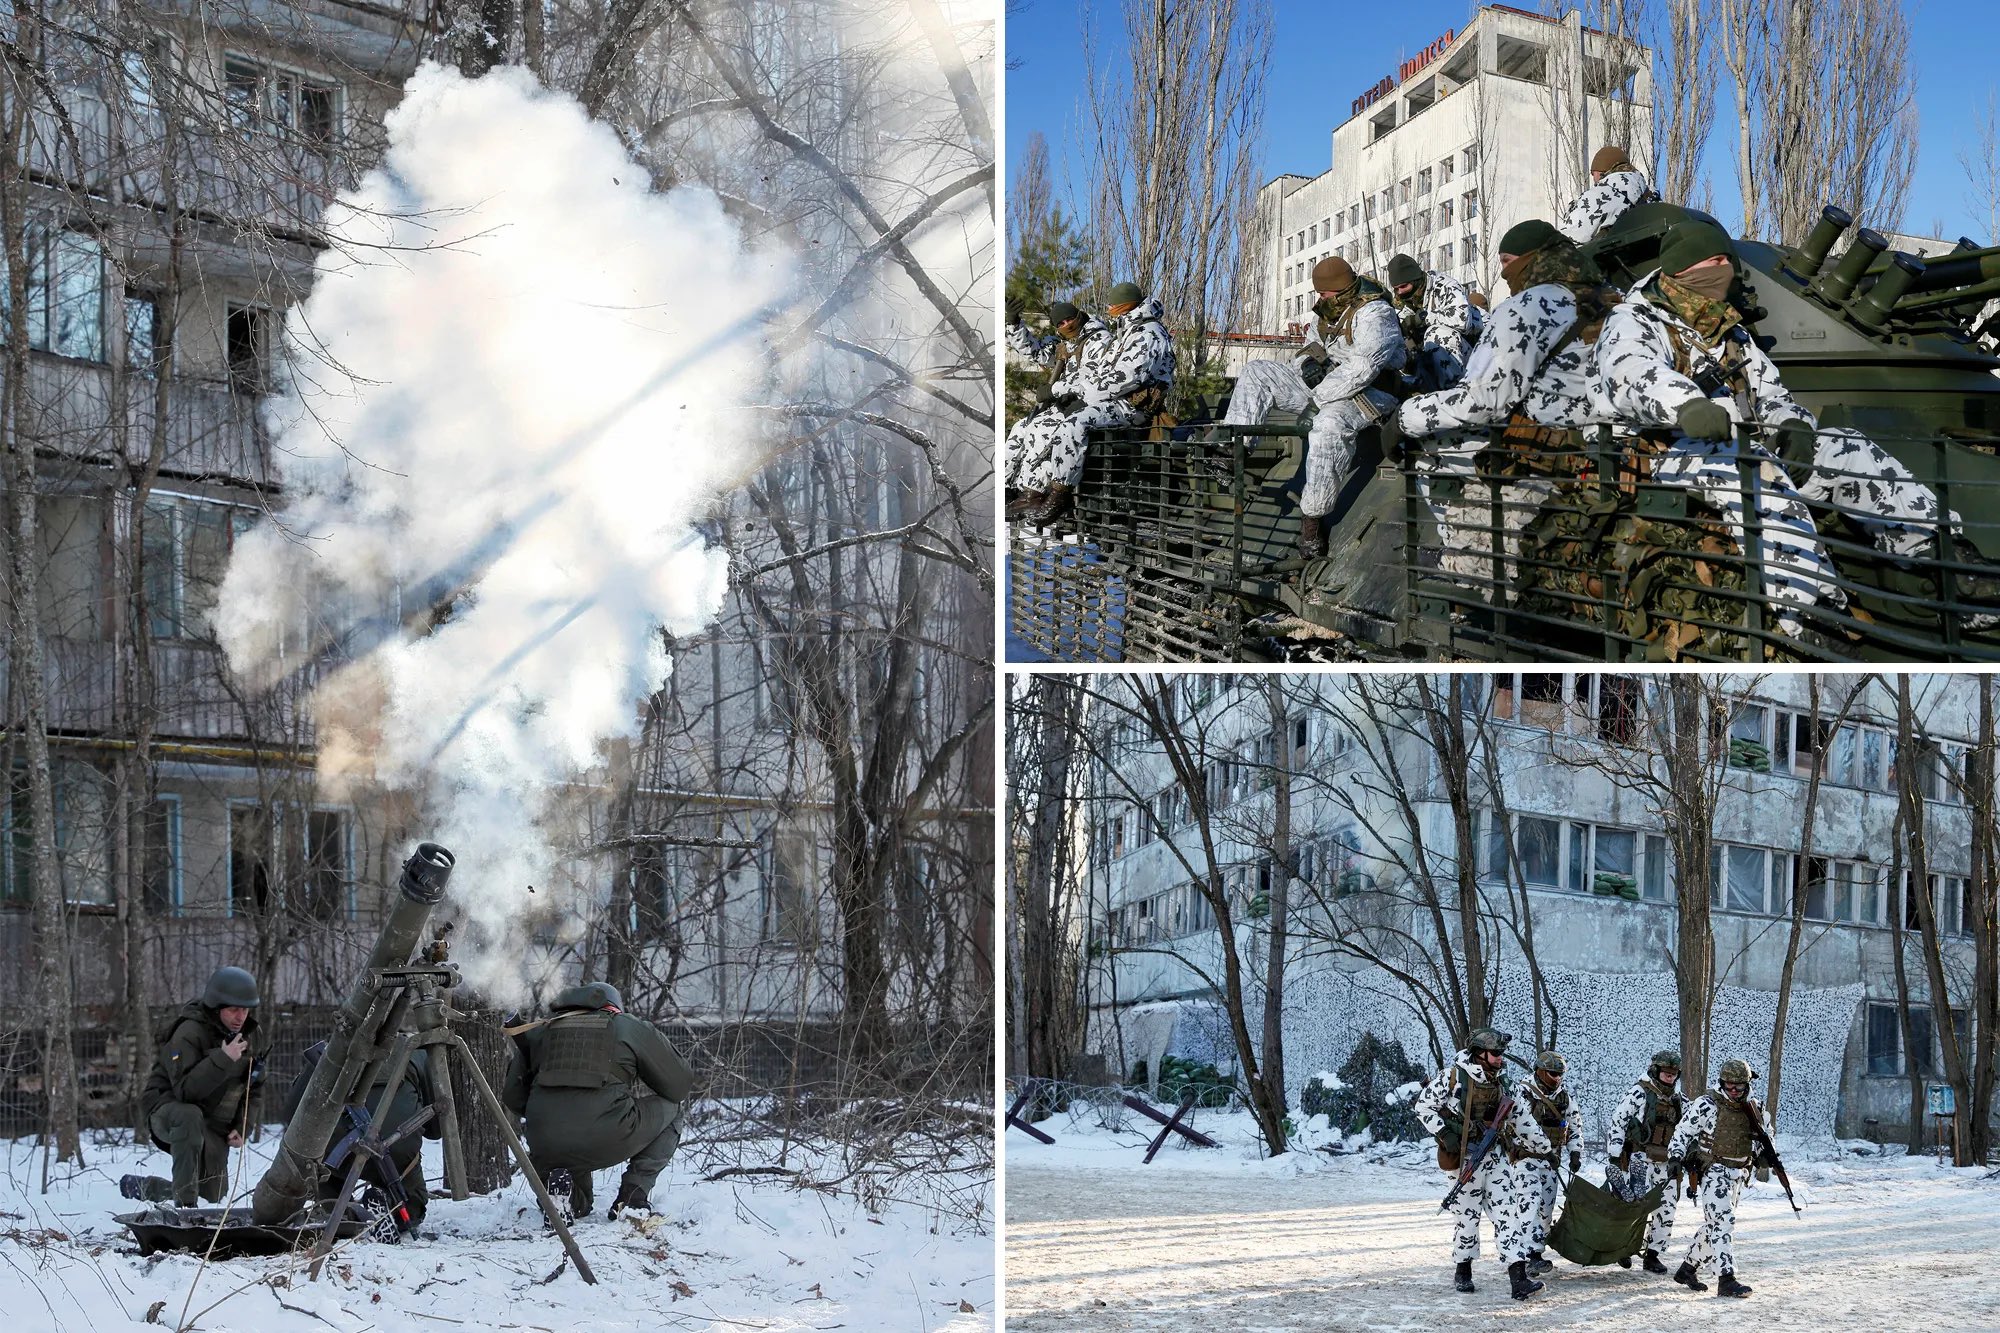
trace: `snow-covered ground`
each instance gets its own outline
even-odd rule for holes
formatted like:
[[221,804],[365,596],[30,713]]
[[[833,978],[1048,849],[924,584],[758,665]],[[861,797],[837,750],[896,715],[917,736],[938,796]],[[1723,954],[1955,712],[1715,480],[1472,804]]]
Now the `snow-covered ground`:
[[[166,1154],[86,1141],[84,1169],[55,1168],[49,1194],[40,1193],[41,1154],[30,1139],[0,1144],[0,1327],[24,1333],[122,1333],[127,1330],[186,1327],[213,1333],[362,1333],[475,1333],[486,1330],[598,1331],[879,1329],[965,1333],[992,1327],[994,1272],[992,1230],[894,1203],[872,1215],[851,1199],[743,1177],[703,1185],[678,1158],[655,1189],[658,1219],[607,1221],[602,1210],[616,1191],[616,1172],[598,1173],[596,1214],[576,1227],[576,1237],[599,1282],[589,1287],[567,1266],[521,1178],[491,1197],[433,1198],[424,1228],[400,1246],[357,1242],[342,1250],[314,1284],[290,1258],[241,1258],[202,1267],[197,1256],[165,1253],[145,1258],[113,1216],[140,1208],[118,1195],[117,1178],[128,1171],[167,1174]],[[238,1175],[242,1204],[270,1159],[277,1140],[267,1134]],[[443,1175],[438,1143],[425,1142],[426,1175],[435,1185]]]
[[[1140,1164],[1153,1126],[1135,1116],[1124,1133],[1060,1115],[1040,1126],[1058,1140],[1051,1148],[1010,1127],[1005,1144],[1007,1330],[1221,1330],[1431,1329],[1465,1325],[1613,1329],[1693,1327],[1720,1314],[1771,1329],[2000,1329],[2000,1287],[1991,1269],[2000,1226],[2000,1182],[1981,1171],[1940,1168],[1932,1158],[1856,1156],[1852,1145],[1779,1143],[1805,1212],[1795,1219],[1775,1182],[1746,1191],[1736,1227],[1737,1268],[1755,1294],[1728,1306],[1636,1269],[1579,1268],[1559,1260],[1542,1293],[1516,1303],[1486,1231],[1473,1295],[1452,1290],[1448,1222],[1437,1206],[1448,1186],[1425,1145],[1381,1145],[1337,1157],[1311,1151],[1260,1161],[1248,1114],[1197,1113],[1196,1127],[1222,1141],[1221,1150],[1167,1147],[1147,1167]],[[1668,1263],[1677,1265],[1698,1224],[1696,1206],[1683,1199]],[[1601,1180],[1602,1162],[1586,1160],[1585,1175]]]

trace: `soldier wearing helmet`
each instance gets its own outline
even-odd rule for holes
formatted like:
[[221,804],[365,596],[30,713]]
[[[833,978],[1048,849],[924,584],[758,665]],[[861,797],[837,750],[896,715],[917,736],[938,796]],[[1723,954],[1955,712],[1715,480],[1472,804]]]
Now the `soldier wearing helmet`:
[[1470,1267],[1479,1254],[1481,1216],[1491,1220],[1500,1257],[1508,1266],[1512,1296],[1522,1300],[1543,1287],[1527,1270],[1537,1209],[1536,1194],[1521,1168],[1527,1158],[1553,1152],[1547,1136],[1504,1075],[1505,1049],[1512,1038],[1489,1027],[1474,1028],[1453,1064],[1430,1081],[1416,1099],[1413,1108],[1421,1124],[1437,1139],[1439,1167],[1457,1174],[1463,1160],[1497,1120],[1501,1129],[1494,1145],[1458,1197],[1454,1211],[1453,1252],[1455,1287],[1464,1293],[1475,1290]]
[[[1680,1057],[1677,1051],[1659,1050],[1650,1059],[1645,1077],[1638,1081],[1611,1115],[1606,1184],[1623,1198],[1637,1198],[1653,1186],[1669,1179],[1669,1145],[1683,1114],[1683,1100],[1679,1090]],[[1670,1238],[1677,1202],[1677,1190],[1670,1181],[1648,1223],[1643,1256],[1644,1271],[1663,1275],[1668,1271],[1659,1256]],[[1629,1268],[1629,1258],[1620,1265]]]
[[1544,1257],[1547,1236],[1552,1223],[1558,1194],[1558,1161],[1567,1148],[1569,1172],[1574,1175],[1581,1166],[1578,1131],[1581,1113],[1564,1082],[1566,1059],[1551,1049],[1538,1055],[1532,1076],[1519,1084],[1531,1113],[1550,1141],[1551,1149],[1547,1154],[1527,1157],[1521,1163],[1525,1178],[1534,1191],[1537,1207],[1533,1225],[1529,1265],[1530,1274],[1545,1272],[1555,1265]]
[[592,1172],[624,1163],[626,1169],[609,1214],[614,1218],[629,1209],[647,1209],[652,1188],[678,1146],[683,1105],[692,1090],[693,1076],[683,1059],[652,1025],[622,1011],[622,995],[609,983],[595,982],[569,988],[555,998],[550,1019],[518,1030],[502,1099],[514,1114],[523,1118],[532,1160],[560,1205],[566,1193],[573,1217],[587,1216],[594,1203]]
[[212,973],[201,996],[181,1007],[158,1029],[155,1065],[142,1093],[142,1106],[155,1145],[171,1154],[171,1180],[133,1174],[122,1178],[119,1186],[126,1197],[192,1208],[200,1198],[219,1203],[225,1196],[228,1150],[245,1142],[252,1091],[260,1080],[269,1044],[254,1013],[261,1000],[254,977],[242,968],[227,965]]
[[1708,1290],[1699,1272],[1712,1263],[1719,1272],[1716,1291],[1718,1297],[1749,1297],[1751,1288],[1737,1280],[1733,1262],[1733,1230],[1736,1201],[1754,1169],[1772,1165],[1758,1139],[1767,1137],[1759,1104],[1748,1096],[1756,1074],[1743,1059],[1722,1061],[1715,1088],[1692,1100],[1674,1133],[1669,1149],[1671,1165],[1685,1168],[1692,1178],[1689,1196],[1700,1200],[1704,1223],[1673,1278],[1696,1292]]

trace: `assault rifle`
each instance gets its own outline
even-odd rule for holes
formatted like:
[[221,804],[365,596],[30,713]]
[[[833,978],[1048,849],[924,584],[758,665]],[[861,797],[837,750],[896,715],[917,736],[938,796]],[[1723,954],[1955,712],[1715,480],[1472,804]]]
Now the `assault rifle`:
[[1802,1208],[1797,1204],[1788,1176],[1775,1147],[1761,1122],[1761,1107],[1746,1098],[1750,1133],[1753,1145],[1764,1154],[1772,1171],[1785,1191],[1788,1202],[1793,1207],[1795,1215],[1802,1214]]
[[1504,1092],[1492,1118],[1479,1142],[1465,1153],[1454,1185],[1440,1205],[1440,1211],[1448,1211],[1459,1195],[1476,1173],[1485,1158],[1493,1149],[1514,1105],[1512,1092]]

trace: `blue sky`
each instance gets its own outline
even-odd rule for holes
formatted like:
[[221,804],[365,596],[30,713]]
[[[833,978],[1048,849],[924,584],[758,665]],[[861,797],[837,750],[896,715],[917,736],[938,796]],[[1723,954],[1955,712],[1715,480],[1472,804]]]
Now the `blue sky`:
[[[1332,128],[1346,117],[1353,98],[1444,32],[1464,26],[1473,8],[1466,0],[1399,0],[1392,4],[1274,0],[1277,36],[1268,87],[1261,180],[1288,171],[1311,176],[1328,169]],[[1970,140],[1972,119],[2000,83],[2000,0],[1908,0],[1919,113],[1919,157],[1901,229],[1925,234],[1939,218],[1945,238],[1979,233],[1959,156]],[[1011,0],[1006,21],[1007,72],[1005,147],[1010,182],[1028,134],[1039,129],[1049,142],[1058,195],[1064,196],[1066,142],[1079,122],[1086,76],[1079,37],[1081,13],[1090,6],[1066,0]],[[1718,96],[1718,122],[1708,150],[1718,212],[1733,221],[1737,186],[1728,160],[1734,133],[1723,134],[1727,92]],[[1100,45],[1109,45],[1117,20],[1115,3],[1099,7]]]

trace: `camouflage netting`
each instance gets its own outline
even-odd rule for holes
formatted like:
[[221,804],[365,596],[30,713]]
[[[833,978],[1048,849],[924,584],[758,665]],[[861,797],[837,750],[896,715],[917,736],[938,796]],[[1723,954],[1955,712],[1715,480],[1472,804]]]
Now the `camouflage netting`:
[[1405,1053],[1400,1043],[1383,1041],[1367,1032],[1331,1083],[1322,1075],[1307,1079],[1301,1091],[1300,1110],[1307,1116],[1326,1115],[1332,1128],[1348,1135],[1369,1129],[1375,1141],[1412,1141],[1424,1135],[1412,1109],[1414,1094],[1411,1084],[1421,1084],[1428,1076]]
[[1595,483],[1569,483],[1558,488],[1522,531],[1521,610],[1594,625],[1596,608],[1579,602],[1613,596],[1613,625],[1618,633],[1647,642],[1655,660],[1676,661],[1688,655],[1742,659],[1751,652],[1747,637],[1713,625],[1741,626],[1744,603],[1731,594],[1744,594],[1747,584],[1738,549],[1717,511],[1690,495],[1687,522],[1667,521],[1639,515],[1632,494],[1601,495]]

